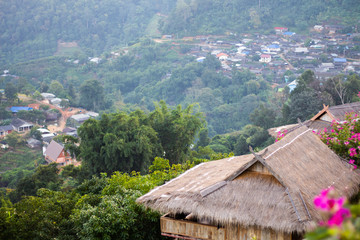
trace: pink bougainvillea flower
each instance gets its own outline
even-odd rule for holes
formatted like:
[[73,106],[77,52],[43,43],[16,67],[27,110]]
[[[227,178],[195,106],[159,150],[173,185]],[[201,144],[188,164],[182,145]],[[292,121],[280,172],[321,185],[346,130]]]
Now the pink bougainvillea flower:
[[333,215],[331,217],[328,221],[327,224],[330,226],[341,226],[343,222],[346,218],[350,217],[350,215],[351,215],[349,210],[345,208],[341,208]]
[[339,226],[338,227],[342,225],[343,221],[351,215],[349,210],[345,208],[343,208],[343,206],[346,200],[345,197],[335,198],[333,198],[328,194],[334,189],[331,187],[322,191],[319,195],[314,198],[314,203],[315,207],[321,210],[330,214],[330,217],[328,221],[321,224],[327,225],[331,227],[335,226]]
[[355,160],[351,159],[349,161],[350,164],[354,164]]
[[345,141],[344,144],[347,145],[350,143],[347,141]]
[[350,157],[352,157],[356,155],[357,154],[356,149],[357,148],[351,148],[350,147],[349,152]]
[[328,188],[321,191],[320,195],[319,195],[314,198],[314,205],[318,208],[322,210],[328,210],[330,209],[327,194],[334,188]]

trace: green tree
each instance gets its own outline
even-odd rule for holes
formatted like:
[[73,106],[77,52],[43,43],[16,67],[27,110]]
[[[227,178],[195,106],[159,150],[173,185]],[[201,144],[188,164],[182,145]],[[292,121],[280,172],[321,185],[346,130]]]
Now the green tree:
[[13,101],[17,99],[17,89],[14,84],[13,84],[10,82],[6,84],[5,90],[5,94],[6,98],[10,100],[11,101]]
[[23,143],[23,137],[22,139],[21,135],[14,131],[13,130],[10,134],[6,135],[5,139],[6,141],[9,145],[9,146],[14,148],[18,145],[22,143]]
[[89,119],[78,129],[78,133],[81,140],[79,157],[83,160],[83,164],[89,169],[92,174],[98,174],[102,172],[111,173],[118,170],[123,172],[138,171],[144,171],[150,164],[152,159],[161,153],[161,147],[156,133],[152,127],[145,123],[146,115],[139,110],[128,115],[124,113],[110,114],[103,114],[100,120]]
[[184,161],[189,153],[190,147],[193,143],[198,132],[204,124],[202,113],[193,111],[194,105],[190,105],[183,110],[179,104],[175,109],[169,109],[164,101],[160,101],[156,106],[154,111],[150,113],[149,118],[154,129],[157,133],[163,149],[165,158],[169,159],[171,163],[180,163]]
[[97,111],[102,109],[104,106],[104,91],[103,87],[98,80],[92,79],[93,80],[88,80],[83,83],[80,87],[80,97],[79,104],[85,108],[89,110],[93,110]]
[[275,121],[276,117],[276,114],[274,110],[267,108],[262,104],[260,106],[253,111],[250,115],[250,119],[253,124],[257,126],[261,127],[265,129],[268,129],[274,126]]
[[50,92],[54,94],[58,97],[63,97],[64,93],[64,88],[62,84],[58,81],[56,80],[52,80],[50,84],[49,91]]
[[206,128],[202,128],[199,133],[199,139],[197,143],[196,144],[196,148],[203,147],[205,147],[209,145],[211,139],[208,136],[208,129]]

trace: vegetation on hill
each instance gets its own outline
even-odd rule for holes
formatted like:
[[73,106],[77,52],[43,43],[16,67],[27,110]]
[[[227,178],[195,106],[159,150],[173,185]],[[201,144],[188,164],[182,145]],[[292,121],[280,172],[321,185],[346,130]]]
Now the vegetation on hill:
[[294,31],[307,31],[310,26],[332,20],[338,23],[351,24],[358,24],[360,9],[358,2],[355,0],[343,0],[339,1],[331,0],[325,0],[313,1],[309,0],[303,1],[281,1],[273,0],[269,1],[235,0],[226,1],[206,0],[196,0],[192,1],[178,0],[176,6],[162,26],[162,32],[169,34],[191,35],[208,34],[222,34],[226,31],[237,33],[252,31],[268,31],[274,27],[284,26]]
[[151,18],[158,12],[167,12],[172,9],[175,1],[165,1],[153,0],[141,1],[123,0],[119,1],[109,0],[102,1],[94,0],[87,1],[83,0],[74,2],[72,1],[48,0],[32,1],[11,0],[9,1],[0,1],[0,13],[1,17],[0,26],[0,60],[1,64],[53,55],[57,50],[57,46],[61,47],[61,42],[71,42],[72,46],[79,46],[86,52],[90,54],[98,54],[115,45],[126,44],[142,36]]
[[285,26],[297,31],[305,31],[309,26],[327,21],[349,25],[358,24],[360,10],[357,0],[351,0],[287,1],[272,0],[268,1],[232,0],[228,1],[208,0],[195,0],[191,1],[179,0],[146,0],[138,1],[123,0],[119,1],[109,0],[100,1],[94,0],[87,1],[83,0],[74,2],[70,1],[51,0],[31,1],[12,0],[0,2],[0,13],[1,17],[0,26],[0,64],[6,64],[53,55],[62,56],[64,52],[68,54],[87,55],[99,54],[115,46],[131,44],[138,39],[146,34],[159,35],[158,26],[163,34],[189,35],[210,34],[223,34],[227,31],[238,33],[273,29],[274,26]]

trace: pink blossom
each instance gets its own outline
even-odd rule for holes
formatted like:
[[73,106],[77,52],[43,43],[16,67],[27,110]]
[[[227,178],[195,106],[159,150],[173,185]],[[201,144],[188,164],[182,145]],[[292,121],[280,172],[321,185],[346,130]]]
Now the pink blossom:
[[349,210],[345,208],[341,208],[328,220],[327,224],[330,226],[341,226],[343,222],[346,218],[350,217],[350,215],[351,215]]
[[350,157],[352,157],[357,154],[356,149],[357,148],[351,148],[350,147],[349,152]]
[[347,208],[343,208],[343,206],[345,202],[345,197],[341,197],[337,199],[329,197],[328,195],[333,189],[332,187],[321,191],[319,195],[314,198],[314,205],[321,210],[330,213],[331,215],[329,219],[325,224],[323,222],[322,224],[330,226],[341,226],[343,222],[346,218],[350,217],[350,212]]
[[355,160],[351,159],[349,160],[349,164],[354,164]]
[[330,209],[328,201],[329,200],[327,196],[327,194],[334,188],[328,188],[321,191],[320,195],[319,195],[314,198],[314,205],[322,210],[328,210]]
[[345,141],[344,144],[347,145],[350,143],[347,141]]

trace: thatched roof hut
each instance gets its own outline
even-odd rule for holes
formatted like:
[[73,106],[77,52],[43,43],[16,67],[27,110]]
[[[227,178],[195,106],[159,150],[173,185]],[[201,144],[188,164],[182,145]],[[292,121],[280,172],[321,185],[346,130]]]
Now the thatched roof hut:
[[[353,112],[360,115],[360,102],[353,102],[355,103],[350,103],[339,105],[329,107],[324,105],[323,109],[321,110],[314,116],[310,119],[304,122],[303,124],[312,129],[316,131],[320,131],[326,128],[328,129],[332,128],[331,123],[334,121],[341,122],[345,120],[345,114]],[[286,129],[289,132],[295,130],[300,126],[297,124],[289,124],[291,125],[286,125],[272,128],[267,130],[272,137],[277,137],[278,132]]]
[[253,235],[259,239],[296,239],[295,235],[301,235],[305,232],[314,228],[319,221],[324,219],[313,206],[313,199],[323,189],[333,186],[339,195],[350,197],[359,191],[360,175],[349,164],[343,161],[306,127],[302,126],[286,135],[282,140],[270,146],[258,154],[251,154],[203,163],[189,170],[178,177],[163,185],[154,189],[136,201],[146,206],[168,214],[161,218],[162,235],[186,239],[250,239]]

